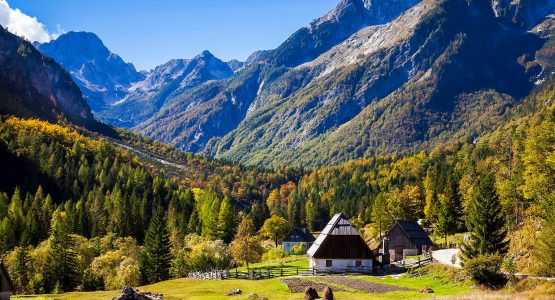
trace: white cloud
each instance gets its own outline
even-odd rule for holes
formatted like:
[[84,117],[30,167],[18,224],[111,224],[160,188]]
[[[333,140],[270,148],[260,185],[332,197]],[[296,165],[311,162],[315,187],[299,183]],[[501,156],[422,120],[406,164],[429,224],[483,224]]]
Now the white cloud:
[[37,19],[38,18],[27,15],[18,9],[12,9],[6,0],[0,0],[0,24],[11,32],[15,34],[23,37],[30,41],[34,42],[35,41],[43,43],[51,40],[53,36],[49,33],[44,24],[40,23]]

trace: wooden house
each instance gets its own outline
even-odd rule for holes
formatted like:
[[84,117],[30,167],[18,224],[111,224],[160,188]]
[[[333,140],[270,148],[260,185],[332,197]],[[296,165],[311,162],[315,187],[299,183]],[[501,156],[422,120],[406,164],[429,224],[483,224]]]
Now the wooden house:
[[399,261],[404,259],[404,257],[418,255],[430,251],[430,248],[433,244],[428,235],[418,223],[414,221],[397,221],[387,233],[380,246],[380,253],[389,252],[390,261]]
[[315,240],[314,236],[310,232],[307,228],[293,228],[290,234],[284,239],[283,244],[283,250],[288,253],[293,254],[292,248],[299,245],[303,244],[304,246],[302,253],[306,253],[307,250],[311,247]]
[[363,272],[372,270],[375,260],[374,254],[360,235],[358,231],[343,214],[339,213],[332,218],[313,244],[307,252],[309,257],[310,267],[320,270],[327,270],[332,272],[355,271]]
[[10,279],[7,271],[1,259],[0,262],[0,300],[9,300],[14,289],[13,285]]

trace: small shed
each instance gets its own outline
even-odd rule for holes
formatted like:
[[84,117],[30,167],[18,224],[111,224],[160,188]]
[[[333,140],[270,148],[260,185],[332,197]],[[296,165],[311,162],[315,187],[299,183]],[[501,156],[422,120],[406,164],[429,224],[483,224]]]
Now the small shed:
[[358,231],[342,213],[334,215],[307,253],[309,257],[310,267],[320,270],[328,270],[332,272],[342,272],[347,270],[364,272],[372,270],[375,258],[374,254],[360,235]]
[[293,253],[292,247],[300,245],[302,242],[304,245],[303,254],[311,247],[315,240],[315,238],[310,232],[307,228],[293,228],[290,234],[284,239],[283,244],[283,250],[291,254]]
[[[380,252],[389,251],[391,261],[398,261],[402,260],[407,256],[419,255],[424,252],[428,252],[433,243],[426,232],[423,229],[416,221],[397,221],[387,233],[384,240],[380,246]],[[386,244],[384,248],[384,243]]]
[[12,282],[9,277],[8,273],[1,259],[0,262],[0,300],[9,300],[14,289]]

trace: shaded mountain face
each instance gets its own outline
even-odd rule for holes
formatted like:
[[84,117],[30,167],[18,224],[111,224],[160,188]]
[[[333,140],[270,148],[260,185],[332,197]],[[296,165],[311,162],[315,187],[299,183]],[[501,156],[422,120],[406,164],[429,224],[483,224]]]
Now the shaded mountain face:
[[133,83],[143,79],[144,75],[138,72],[132,64],[124,62],[122,58],[111,52],[95,34],[86,32],[69,32],[48,43],[38,45],[38,49],[46,55],[53,58],[65,68],[71,75],[80,88],[87,101],[93,110],[97,115],[114,103],[128,94],[128,90]]
[[[252,164],[273,165],[302,163],[312,165],[340,163],[354,158],[376,154],[412,152],[430,148],[440,143],[472,140],[501,123],[507,110],[531,91],[535,84],[551,73],[546,38],[529,31],[533,22],[541,22],[552,9],[550,1],[522,1],[517,11],[502,14],[491,1],[442,0],[427,0],[420,2],[390,1],[342,1],[336,9],[296,33],[264,59],[241,70],[231,79],[198,87],[174,99],[173,103],[134,129],[187,150],[203,152],[218,157]],[[326,39],[327,29],[334,33]]]
[[192,89],[209,81],[226,79],[234,75],[233,70],[224,62],[217,58],[208,51],[204,52],[192,59],[178,59],[172,60],[163,65],[157,67],[146,75],[145,79],[136,83],[129,89],[129,93],[101,114],[102,118],[111,124],[122,127],[131,127],[135,126],[149,118],[174,99],[186,94]]
[[69,74],[62,69],[58,64],[35,49],[33,45],[21,38],[10,33],[0,26],[0,114],[8,114],[23,117],[35,117],[55,122],[62,114],[71,121],[80,125],[93,126],[97,124],[88,105],[83,98],[79,87],[74,83]]

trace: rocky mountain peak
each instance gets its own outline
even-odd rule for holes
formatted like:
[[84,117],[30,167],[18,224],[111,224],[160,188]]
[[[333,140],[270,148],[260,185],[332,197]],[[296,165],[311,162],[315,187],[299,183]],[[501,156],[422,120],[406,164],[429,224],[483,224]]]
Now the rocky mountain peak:
[[140,81],[144,78],[143,74],[138,72],[131,63],[127,63],[119,56],[110,51],[96,34],[88,32],[69,32],[50,42],[38,45],[38,49],[47,56],[52,57],[68,71],[79,86],[89,104],[95,113],[101,112],[107,106],[112,104],[126,95],[128,90],[134,82]]

